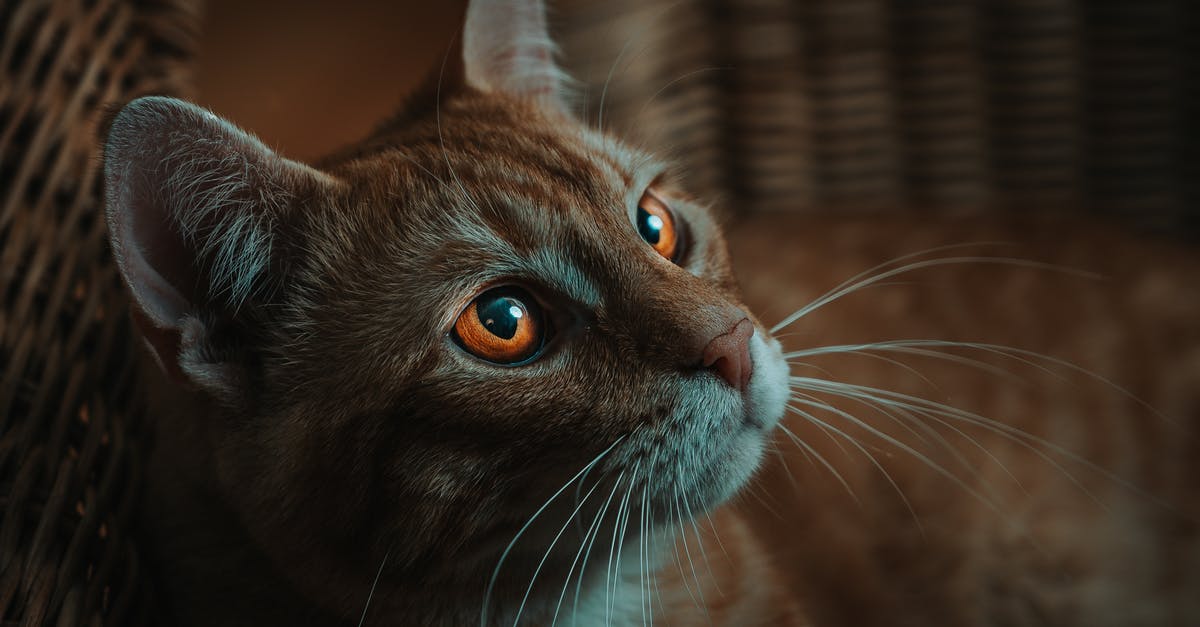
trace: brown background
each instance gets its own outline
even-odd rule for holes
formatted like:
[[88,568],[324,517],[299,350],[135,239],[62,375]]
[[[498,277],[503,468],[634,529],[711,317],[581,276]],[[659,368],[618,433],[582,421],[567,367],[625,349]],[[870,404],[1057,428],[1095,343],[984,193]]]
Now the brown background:
[[196,86],[196,100],[250,131],[291,158],[311,159],[356,140],[397,107],[405,96],[441,56],[458,26],[462,2],[385,2],[358,0],[336,2],[309,0],[208,1],[199,40]]
[[[971,213],[1083,213],[1188,240],[1200,235],[1200,154],[1190,139],[1200,118],[1200,51],[1193,36],[1200,24],[1200,3],[1169,0],[956,0],[923,3],[880,0],[551,0],[551,27],[563,51],[562,62],[577,80],[581,116],[595,124],[603,92],[606,126],[680,162],[694,191],[740,213],[761,211]],[[462,2],[235,2],[209,2],[199,50],[198,99],[295,158],[308,159],[358,138],[393,108],[445,51],[458,24]]]

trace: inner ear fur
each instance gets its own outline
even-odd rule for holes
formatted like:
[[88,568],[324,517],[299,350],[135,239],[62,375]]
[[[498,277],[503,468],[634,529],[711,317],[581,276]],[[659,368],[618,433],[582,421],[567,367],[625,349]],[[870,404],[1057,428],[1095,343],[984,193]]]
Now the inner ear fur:
[[334,183],[324,174],[278,155],[255,138],[200,107],[173,98],[147,97],[130,102],[112,120],[105,148],[106,215],[114,257],[132,297],[134,322],[165,373],[228,400],[236,396],[243,364],[224,347],[223,333],[252,317],[255,309],[266,303],[282,280],[278,270],[288,252],[286,224],[305,199]]

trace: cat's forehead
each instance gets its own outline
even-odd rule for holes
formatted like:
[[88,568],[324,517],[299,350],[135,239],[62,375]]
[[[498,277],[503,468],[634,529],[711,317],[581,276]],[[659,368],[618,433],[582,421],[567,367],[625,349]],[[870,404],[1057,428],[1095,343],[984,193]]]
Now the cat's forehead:
[[[539,110],[492,99],[478,101],[468,100],[435,118],[436,146],[426,125],[423,140],[412,147],[421,151],[425,163],[433,162],[433,168],[449,175],[453,182],[480,194],[508,195],[541,202],[552,210],[592,206],[625,194],[662,171],[662,165],[649,155],[572,119],[549,115]],[[513,202],[515,208],[523,203]]]
[[567,206],[571,200],[596,202],[616,192],[623,193],[662,172],[664,166],[652,156],[563,115],[553,115],[528,104],[499,97],[468,96],[454,99],[420,118],[384,129],[368,143],[366,153],[398,170],[412,170],[478,195],[516,195],[522,192],[557,207]]
[[665,170],[662,164],[648,155],[572,121],[547,118],[517,107],[511,109],[450,107],[438,120],[396,133],[353,168],[361,186],[373,190],[363,207],[381,227],[378,233],[403,241],[407,249],[423,260],[445,260],[446,279],[482,283],[510,276],[533,276],[583,302],[599,300],[601,290],[595,285],[629,265],[613,262],[621,248],[645,254],[630,222],[631,210],[647,186]]

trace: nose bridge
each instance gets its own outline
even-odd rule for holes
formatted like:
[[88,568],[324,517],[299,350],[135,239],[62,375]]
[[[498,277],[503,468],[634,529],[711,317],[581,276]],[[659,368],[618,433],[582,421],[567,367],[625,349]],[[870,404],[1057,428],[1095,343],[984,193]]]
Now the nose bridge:
[[743,310],[729,303],[725,295],[695,276],[664,265],[629,274],[619,283],[618,293],[610,294],[606,303],[614,330],[625,337],[633,349],[645,360],[669,367],[686,366],[702,367],[703,351],[712,338],[730,332],[746,315]]

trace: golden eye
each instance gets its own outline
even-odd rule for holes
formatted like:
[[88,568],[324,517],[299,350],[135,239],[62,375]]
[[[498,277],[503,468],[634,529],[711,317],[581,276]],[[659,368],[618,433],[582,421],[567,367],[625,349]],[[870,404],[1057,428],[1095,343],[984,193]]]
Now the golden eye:
[[673,215],[668,207],[656,196],[647,190],[638,203],[636,219],[636,227],[641,237],[653,247],[663,257],[673,262],[677,261],[680,245],[680,240]]
[[463,348],[472,354],[487,361],[504,365],[512,365],[527,361],[536,355],[543,345],[545,330],[541,311],[536,301],[521,289],[512,287],[504,287],[490,290],[480,295],[459,315],[452,333],[454,340]]

